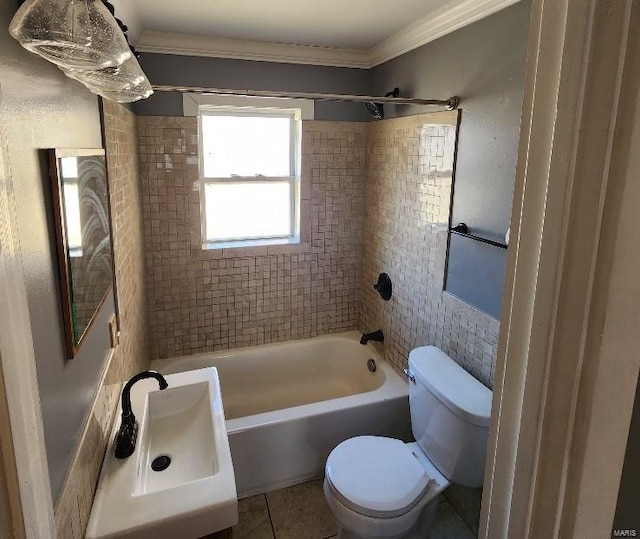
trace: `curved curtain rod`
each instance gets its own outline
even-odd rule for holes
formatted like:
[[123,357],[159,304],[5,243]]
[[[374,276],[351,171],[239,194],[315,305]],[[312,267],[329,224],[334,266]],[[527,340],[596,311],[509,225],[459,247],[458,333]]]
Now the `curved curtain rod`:
[[460,100],[456,95],[444,100],[432,100],[412,98],[377,97],[375,96],[340,94],[299,92],[287,92],[252,90],[245,90],[199,87],[186,87],[162,85],[154,85],[153,90],[159,92],[191,93],[221,95],[231,95],[257,97],[286,98],[338,101],[358,102],[363,103],[370,102],[386,104],[395,104],[441,106],[449,110],[453,110],[459,107]]

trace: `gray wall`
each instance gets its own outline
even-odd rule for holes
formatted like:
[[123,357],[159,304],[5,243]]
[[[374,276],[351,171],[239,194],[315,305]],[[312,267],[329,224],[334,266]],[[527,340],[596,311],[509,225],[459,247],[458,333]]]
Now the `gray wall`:
[[[429,98],[446,98],[456,94],[461,97],[462,118],[459,132],[452,223],[465,222],[476,234],[502,240],[509,224],[516,162],[530,6],[530,0],[525,0],[487,18],[383,64],[372,70],[372,93],[379,96],[397,86],[405,96]],[[495,247],[479,246],[475,241],[457,237],[450,245],[450,271],[447,286],[449,291],[498,318],[502,297],[503,279],[487,277],[504,275],[506,252]],[[407,106],[388,106],[385,110],[386,118],[426,111],[425,107]]]
[[[66,77],[53,65],[27,52],[4,30],[0,35],[0,120],[7,136],[8,156],[15,191],[19,234],[26,280],[35,350],[40,396],[43,414],[46,446],[53,494],[57,498],[72,458],[109,349],[107,319],[113,311],[113,297],[107,301],[75,360],[66,361],[57,266],[55,237],[52,222],[51,190],[45,150],[49,148],[85,148],[102,146],[97,98],[77,83]],[[0,26],[6,30],[15,9],[13,0],[0,0]]]
[[[199,86],[251,90],[317,92],[328,93],[357,94],[370,94],[370,70],[359,69],[213,58],[143,53],[140,59],[141,65],[152,84],[162,85]],[[324,120],[367,121],[369,116],[364,105],[356,103],[317,101],[315,107],[315,120]],[[136,114],[176,116],[182,115],[182,95],[177,93],[156,93],[150,99],[134,104],[133,109]]]
[[457,235],[451,233],[448,254],[445,290],[459,298],[479,308],[499,320],[502,303],[502,293],[505,275],[505,253],[503,249]]

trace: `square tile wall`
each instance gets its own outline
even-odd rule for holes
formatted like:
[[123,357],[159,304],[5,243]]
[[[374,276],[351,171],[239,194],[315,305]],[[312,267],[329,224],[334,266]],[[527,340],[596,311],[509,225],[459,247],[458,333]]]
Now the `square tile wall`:
[[144,281],[144,251],[140,207],[140,195],[136,121],[136,116],[119,104],[105,100],[103,104],[103,118],[112,221],[115,272],[120,321],[120,343],[103,373],[73,460],[55,509],[55,517],[58,539],[84,539],[94,494],[122,384],[126,380],[136,373],[149,368],[149,353]]
[[[381,327],[387,336],[382,351],[400,373],[412,348],[425,343],[437,345],[490,388],[493,381],[499,322],[442,290],[452,183],[452,168],[457,112],[427,114],[369,123],[303,121],[302,190],[303,238],[302,245],[209,250],[201,249],[198,180],[197,118],[173,117],[138,117],[143,217],[146,242],[147,294],[152,357],[159,358],[301,338],[358,327],[365,332]],[[386,303],[371,288],[381,270],[390,274],[394,282],[394,298]]]
[[314,121],[303,121],[301,199],[302,244],[295,246],[284,246],[205,250],[201,248],[199,214],[197,118],[184,117],[139,117],[138,128],[141,168],[143,221],[146,241],[147,297],[152,358],[162,358],[302,338],[356,328],[358,313],[358,281],[361,269],[364,214],[366,135],[367,125],[362,123]]
[[146,294],[145,242],[141,212],[142,198],[140,179],[140,166],[137,139],[137,117],[127,109],[115,102],[103,99],[103,124],[112,222],[113,250],[120,331],[120,342],[117,350],[122,358],[121,380],[124,381],[149,366],[150,359]]
[[[492,387],[499,328],[498,321],[443,291],[443,285],[452,185],[458,111],[418,115],[369,123],[368,134],[366,209],[363,276],[360,285],[361,305],[358,329],[368,332],[381,328],[385,335],[384,344],[380,347],[385,357],[399,373],[405,367],[410,350],[420,345],[433,344],[440,348],[487,386]],[[393,283],[393,295],[390,301],[384,301],[372,287],[381,271],[388,273]]]

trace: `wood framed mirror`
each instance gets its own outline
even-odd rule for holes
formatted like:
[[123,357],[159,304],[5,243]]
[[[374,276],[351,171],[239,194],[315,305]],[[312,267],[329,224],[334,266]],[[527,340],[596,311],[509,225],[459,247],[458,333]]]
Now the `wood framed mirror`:
[[61,298],[68,359],[75,357],[97,314],[113,287],[113,263],[108,185],[104,149],[51,149],[49,155],[53,197],[53,209],[61,287]]

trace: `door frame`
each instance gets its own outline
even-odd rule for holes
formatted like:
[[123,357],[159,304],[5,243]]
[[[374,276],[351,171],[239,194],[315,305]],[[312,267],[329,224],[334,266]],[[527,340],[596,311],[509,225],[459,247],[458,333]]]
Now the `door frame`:
[[[19,242],[11,166],[2,114],[0,113],[0,413],[9,419],[8,424],[3,421],[0,429],[1,455],[5,472],[6,489],[8,493],[12,532],[16,539],[55,539],[54,513],[45,446],[43,425],[27,294]],[[3,106],[2,89],[0,85],[0,112]]]
[[640,327],[640,302],[628,301],[640,295],[640,282],[630,269],[640,262],[640,253],[634,239],[634,208],[640,207],[640,192],[636,187],[640,164],[629,152],[631,136],[639,137],[640,119],[637,113],[638,87],[638,39],[628,30],[638,22],[639,0],[533,0],[519,148],[503,308],[479,537],[608,537],[611,533],[640,363],[640,349],[634,341]]

